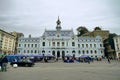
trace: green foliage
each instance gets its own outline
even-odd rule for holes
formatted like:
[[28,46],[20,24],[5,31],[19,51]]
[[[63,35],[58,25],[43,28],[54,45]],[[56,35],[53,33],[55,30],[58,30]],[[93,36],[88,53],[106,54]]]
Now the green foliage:
[[94,30],[101,30],[101,28],[99,27],[95,27]]
[[89,32],[87,28],[85,26],[81,26],[77,28],[77,33],[78,31],[77,35],[78,37],[88,32]]

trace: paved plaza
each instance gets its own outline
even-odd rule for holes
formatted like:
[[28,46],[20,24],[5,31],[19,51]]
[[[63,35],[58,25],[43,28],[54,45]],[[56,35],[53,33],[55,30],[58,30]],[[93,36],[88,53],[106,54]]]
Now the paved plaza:
[[89,64],[87,63],[65,63],[61,62],[49,63],[36,63],[34,67],[22,67],[14,68],[9,65],[8,66],[8,71],[6,72],[0,72],[0,80],[120,80],[120,62],[118,61],[111,61],[110,65],[107,61],[108,60],[105,60],[100,62],[95,61],[95,62]]

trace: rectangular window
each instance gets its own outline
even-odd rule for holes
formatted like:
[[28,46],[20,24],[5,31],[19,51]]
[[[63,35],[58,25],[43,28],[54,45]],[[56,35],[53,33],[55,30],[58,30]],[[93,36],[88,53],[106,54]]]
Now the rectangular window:
[[26,44],[24,44],[24,47],[26,47]]
[[29,50],[27,50],[27,53],[29,53]]
[[33,44],[31,44],[31,47],[33,47]]
[[84,48],[84,44],[82,44],[83,49]]
[[34,53],[37,53],[37,50],[35,50]]
[[92,44],[90,44],[90,47],[92,47]]
[[60,46],[60,42],[57,42],[57,46]]
[[52,42],[52,45],[55,46],[55,42]]
[[45,46],[45,42],[43,42],[43,46]]
[[62,46],[64,46],[64,42],[62,42]]
[[94,44],[95,49],[96,48],[96,44]]
[[100,47],[102,47],[102,44],[100,44]]
[[37,47],[37,44],[35,44],[35,47]]
[[30,46],[28,43],[28,48]]
[[75,42],[72,42],[72,46],[75,46]]
[[78,44],[78,48],[80,48],[80,44]]
[[88,48],[88,44],[86,44],[87,49]]

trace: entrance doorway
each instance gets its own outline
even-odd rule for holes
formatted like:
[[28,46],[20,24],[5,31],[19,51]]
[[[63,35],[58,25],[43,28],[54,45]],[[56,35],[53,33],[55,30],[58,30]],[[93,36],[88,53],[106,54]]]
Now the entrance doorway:
[[65,55],[65,51],[62,51],[62,58],[64,61]]
[[62,51],[62,57],[65,57],[65,51]]
[[57,58],[61,57],[60,56],[60,51],[57,51]]
[[55,51],[52,51],[52,55],[55,56]]

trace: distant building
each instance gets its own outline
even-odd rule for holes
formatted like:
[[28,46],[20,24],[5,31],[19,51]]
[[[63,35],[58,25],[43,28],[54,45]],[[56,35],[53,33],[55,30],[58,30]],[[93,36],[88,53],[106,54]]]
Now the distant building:
[[114,40],[114,44],[115,48],[116,58],[119,58],[120,60],[120,36],[117,36],[113,38]]
[[94,27],[96,28],[91,32],[89,32],[81,36],[88,36],[92,37],[101,36],[103,40],[107,39],[109,36],[109,31],[107,30],[100,30],[102,29],[98,27]]
[[6,53],[7,54],[14,53],[15,47],[16,37],[13,35],[5,31],[0,29],[0,53]]
[[24,38],[26,37],[20,37],[18,41],[18,45],[17,50],[18,48],[18,53],[22,53],[26,54],[27,53],[39,53],[39,49],[40,47],[39,46],[40,42],[40,38],[38,37],[39,38],[35,37],[37,38],[32,37],[32,39],[30,34],[29,37]]
[[58,17],[58,19],[56,23],[57,23],[56,30],[45,30],[45,31],[41,37],[37,37],[35,38],[30,36],[26,38],[24,37],[19,38],[18,45],[18,53],[38,53],[46,55],[47,54],[51,54],[58,58],[61,58],[67,55],[75,56],[78,57],[82,55],[87,55],[94,58],[100,57],[104,56],[104,52],[103,41],[101,37],[100,36],[90,37],[77,37],[74,33],[72,29],[68,30],[62,30],[61,23],[61,22]]
[[15,48],[14,52],[16,55],[17,51],[18,41],[18,39],[21,37],[25,35],[23,33],[15,32],[11,32],[10,34],[14,35],[16,37]]

